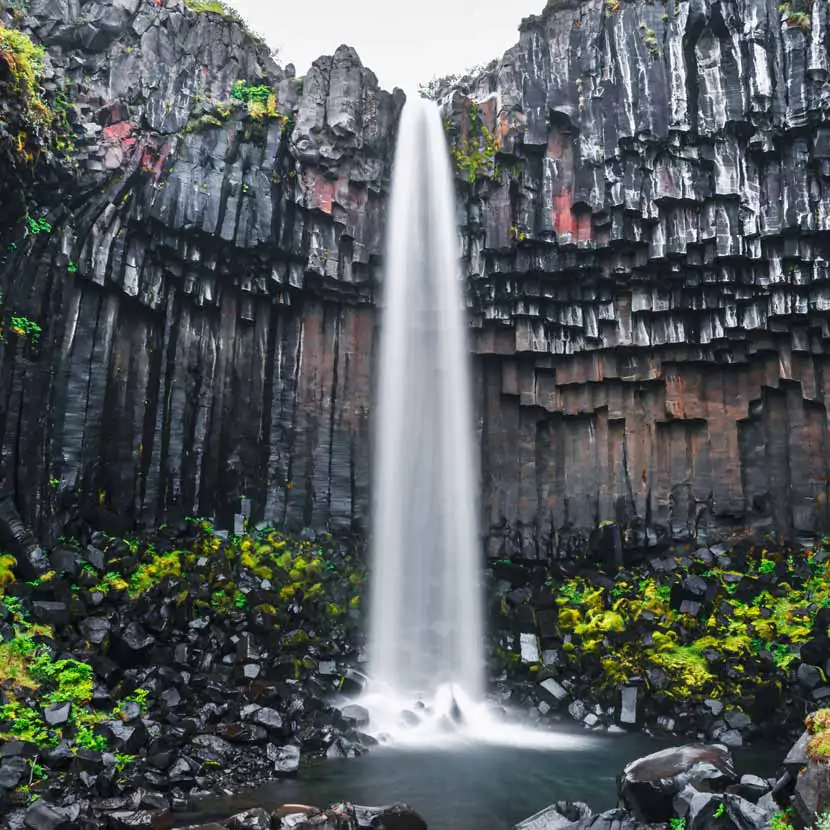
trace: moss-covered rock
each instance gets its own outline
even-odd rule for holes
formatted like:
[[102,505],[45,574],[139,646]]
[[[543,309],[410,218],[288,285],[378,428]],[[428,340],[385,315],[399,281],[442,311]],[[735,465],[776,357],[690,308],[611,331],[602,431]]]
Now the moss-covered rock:
[[[823,546],[807,552],[743,544],[716,556],[704,549],[693,554],[680,553],[609,575],[583,568],[548,580],[521,596],[515,585],[497,614],[539,634],[544,658],[537,666],[499,660],[500,667],[511,666],[515,677],[534,683],[551,676],[570,690],[572,697],[597,702],[602,710],[619,713],[621,688],[637,686],[640,722],[691,735],[730,731],[729,717],[747,736],[764,732],[782,738],[799,728],[805,713],[816,706],[815,686],[830,688],[824,669],[828,653],[827,625],[830,621],[830,551]],[[496,576],[505,565],[495,563]],[[725,710],[727,721],[718,716]]]
[[[264,526],[236,536],[216,532],[208,521],[190,520],[178,526],[119,539],[99,533],[82,539],[63,538],[50,555],[52,569],[27,582],[14,579],[14,558],[0,556],[0,744],[29,745],[40,758],[37,774],[10,795],[18,805],[61,784],[71,759],[81,757],[94,774],[87,783],[100,789],[103,774],[114,794],[125,790],[134,776],[148,776],[160,790],[174,785],[156,767],[171,761],[157,746],[181,747],[187,737],[177,727],[181,713],[188,713],[205,735],[231,734],[256,738],[247,758],[236,767],[205,752],[211,737],[189,749],[184,768],[197,757],[203,779],[250,775],[253,763],[260,778],[274,768],[259,737],[278,743],[294,738],[307,754],[325,753],[332,740],[346,741],[349,728],[323,700],[343,683],[359,642],[357,618],[366,574],[358,551],[327,536],[292,536]],[[224,709],[212,719],[197,714],[213,701],[215,683],[221,684]],[[313,726],[307,725],[301,712],[315,713]],[[255,718],[262,709],[264,727]]]
[[5,24],[0,18],[0,175],[6,184],[7,202],[0,206],[0,231],[25,213],[30,199],[28,192],[37,180],[37,171],[53,165],[58,158],[66,159],[73,150],[72,129],[68,120],[68,104],[61,94],[53,93],[48,99],[42,87],[45,56],[44,50],[25,33]]

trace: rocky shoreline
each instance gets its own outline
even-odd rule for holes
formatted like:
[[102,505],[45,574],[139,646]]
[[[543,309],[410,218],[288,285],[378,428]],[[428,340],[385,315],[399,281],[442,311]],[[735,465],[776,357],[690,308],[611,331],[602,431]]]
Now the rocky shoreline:
[[531,718],[541,723],[557,716],[581,722],[589,728],[642,728],[648,733],[737,746],[759,740],[781,743],[798,737],[806,716],[830,699],[828,679],[830,604],[830,553],[824,543],[795,547],[777,545],[773,540],[745,541],[729,546],[664,548],[661,553],[622,563],[613,561],[613,545],[597,546],[595,553],[575,562],[527,567],[505,559],[493,563],[489,589],[494,667],[500,667],[500,696],[525,708]]
[[[308,532],[293,537],[268,527],[249,528],[243,503],[234,535],[196,518],[122,539],[79,524],[47,553],[31,543],[0,559],[0,689],[0,827],[105,827],[174,826],[175,814],[203,796],[229,793],[273,777],[293,775],[307,759],[354,757],[377,742],[364,732],[367,714],[358,707],[336,708],[334,698],[361,690],[361,616],[366,570],[361,543]],[[593,730],[635,730],[733,747],[763,741],[791,742],[827,698],[829,552],[821,544],[806,552],[745,542],[728,549],[674,550],[621,568],[597,558],[550,568],[500,560],[488,570],[491,609],[493,697],[512,712],[550,730],[574,720]],[[55,825],[44,823],[46,810],[53,810]]]

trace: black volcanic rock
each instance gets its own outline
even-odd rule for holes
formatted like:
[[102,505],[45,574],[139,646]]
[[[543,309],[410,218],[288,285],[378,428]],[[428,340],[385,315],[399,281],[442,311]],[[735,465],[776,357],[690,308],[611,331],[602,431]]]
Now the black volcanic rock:
[[620,784],[620,796],[637,820],[644,822],[667,822],[673,815],[675,797],[689,784],[699,791],[712,792],[723,792],[727,786],[737,782],[733,761],[728,750],[723,747],[714,745],[689,745],[659,751],[626,765]]
[[[824,242],[830,227],[830,128],[825,101],[827,14],[800,17],[787,6],[752,1],[745,16],[710,1],[693,6],[591,0],[577,5],[555,1],[522,23],[518,44],[442,100],[447,131],[456,151],[458,199],[476,364],[476,403],[482,426],[482,491],[489,554],[542,559],[586,550],[602,523],[599,556],[618,563],[624,552],[669,539],[713,538],[744,524],[787,533],[818,530],[826,519],[828,470],[817,448],[829,442],[823,375],[829,306]],[[69,160],[37,172],[28,209],[52,229],[33,233],[23,221],[0,228],[0,282],[6,315],[28,318],[43,330],[35,340],[10,332],[0,354],[6,396],[0,409],[2,451],[0,533],[33,577],[49,568],[25,524],[48,540],[71,508],[106,529],[195,511],[231,526],[242,494],[250,498],[253,519],[338,530],[365,530],[369,506],[369,421],[375,301],[401,92],[387,93],[348,46],[316,61],[302,79],[274,64],[268,49],[231,17],[192,11],[181,1],[112,4],[91,0],[82,5],[35,3],[19,21],[0,9],[0,20],[23,27],[48,50],[47,95],[67,100],[74,134]],[[271,87],[273,114],[252,114],[231,92],[237,82]],[[0,185],[2,204],[20,204],[19,180],[6,176]]]

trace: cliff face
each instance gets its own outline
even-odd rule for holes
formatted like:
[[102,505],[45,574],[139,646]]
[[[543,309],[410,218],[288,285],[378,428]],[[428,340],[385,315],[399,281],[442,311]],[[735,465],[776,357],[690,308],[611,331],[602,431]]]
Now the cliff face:
[[[754,523],[783,532],[821,530],[828,525],[826,353],[829,301],[825,247],[830,226],[826,5],[780,12],[776,2],[557,2],[522,25],[520,42],[463,93],[455,90],[443,102],[459,174],[459,209],[477,353],[485,525],[490,554],[535,557],[584,549],[591,528],[614,520],[630,545],[697,533],[710,539]],[[154,521],[181,512],[229,518],[242,494],[251,498],[255,518],[345,529],[365,526],[369,487],[368,415],[374,330],[373,287],[378,279],[385,199],[402,96],[384,93],[350,48],[318,61],[304,79],[293,78],[236,21],[185,9],[179,0],[33,0],[19,26],[48,47],[47,88],[64,95],[77,135],[65,184],[35,191],[50,231],[29,221],[4,236],[0,281],[4,294],[5,343],[0,348],[2,483],[28,521],[49,533],[78,499],[131,519]]]
[[827,4],[815,3],[810,9],[764,1],[655,3],[552,0],[541,17],[524,20],[519,44],[471,85],[477,108],[457,92],[448,103],[459,162],[472,181],[460,204],[479,352],[485,498],[492,554],[584,549],[587,529],[607,520],[619,522],[630,542],[699,534],[710,538],[751,525],[786,532],[816,531],[828,526],[828,411],[828,234],[830,227],[830,153]]
[[192,12],[177,0],[98,2],[34,0],[20,26],[48,48],[47,86],[67,100],[78,135],[72,156],[74,183],[66,192],[38,191],[48,230],[24,223],[9,236],[0,273],[6,312],[5,344],[0,348],[0,437],[3,449],[3,482],[24,515],[44,532],[80,499],[123,517],[156,521],[169,513],[216,515],[227,524],[242,495],[251,499],[255,516],[302,526],[357,527],[367,511],[369,372],[374,329],[371,289],[382,241],[384,183],[390,173],[395,125],[403,100],[379,90],[374,76],[348,47],[318,61],[303,80],[281,70],[238,22],[217,14]]

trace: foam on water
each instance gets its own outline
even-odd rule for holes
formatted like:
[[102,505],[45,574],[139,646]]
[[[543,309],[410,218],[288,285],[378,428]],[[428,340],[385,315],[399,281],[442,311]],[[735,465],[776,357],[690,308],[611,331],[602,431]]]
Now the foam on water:
[[371,720],[368,732],[379,741],[400,748],[429,750],[461,748],[474,744],[505,745],[527,749],[562,750],[588,749],[596,744],[596,738],[590,735],[540,730],[512,721],[508,713],[496,704],[472,700],[460,690],[448,685],[441,686],[431,698],[409,698],[374,684],[358,701],[370,712]]

